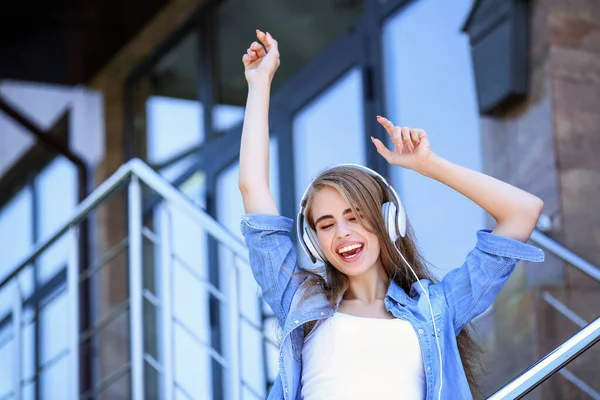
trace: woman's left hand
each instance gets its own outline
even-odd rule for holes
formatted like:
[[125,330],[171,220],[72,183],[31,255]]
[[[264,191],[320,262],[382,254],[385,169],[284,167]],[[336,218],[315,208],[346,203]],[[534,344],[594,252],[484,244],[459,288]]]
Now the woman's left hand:
[[379,154],[381,155],[391,164],[417,171],[425,167],[432,153],[427,135],[424,130],[404,127],[395,126],[393,123],[384,117],[378,116],[377,121],[386,129],[394,144],[394,151],[389,150],[379,139],[371,138]]

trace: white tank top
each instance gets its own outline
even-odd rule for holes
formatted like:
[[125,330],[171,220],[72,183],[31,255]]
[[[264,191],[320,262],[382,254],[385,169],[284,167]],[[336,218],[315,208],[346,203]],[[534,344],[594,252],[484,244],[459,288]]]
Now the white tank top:
[[421,351],[417,336],[409,322],[398,319],[382,319],[358,317],[341,313],[336,313],[331,317],[319,323],[305,340],[302,353],[302,396],[303,400],[358,399],[396,399],[423,400],[425,393],[425,379]]

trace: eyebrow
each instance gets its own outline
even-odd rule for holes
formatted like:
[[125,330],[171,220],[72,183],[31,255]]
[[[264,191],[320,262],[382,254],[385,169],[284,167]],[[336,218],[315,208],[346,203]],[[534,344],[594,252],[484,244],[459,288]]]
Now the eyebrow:
[[[331,218],[335,218],[332,215],[328,214],[320,217],[316,220],[314,224],[315,226],[321,221],[325,219]],[[343,216],[353,211],[349,208],[342,213],[342,217]]]

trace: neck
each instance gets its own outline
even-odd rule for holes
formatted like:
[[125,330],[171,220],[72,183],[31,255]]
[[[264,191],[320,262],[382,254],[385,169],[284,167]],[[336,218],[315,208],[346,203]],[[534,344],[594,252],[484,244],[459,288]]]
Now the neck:
[[376,264],[365,273],[359,276],[348,276],[349,286],[343,297],[344,300],[358,300],[366,304],[370,304],[378,300],[384,299],[387,293],[389,282],[389,278],[379,260]]

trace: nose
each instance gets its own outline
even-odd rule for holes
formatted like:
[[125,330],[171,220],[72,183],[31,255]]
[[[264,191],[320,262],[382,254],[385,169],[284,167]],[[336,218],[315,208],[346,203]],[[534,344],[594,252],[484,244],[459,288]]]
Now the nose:
[[336,233],[338,238],[341,238],[349,236],[351,232],[349,227],[345,220],[336,224]]

